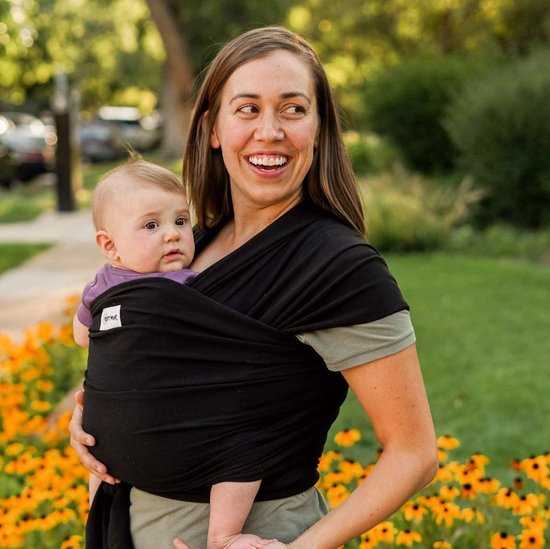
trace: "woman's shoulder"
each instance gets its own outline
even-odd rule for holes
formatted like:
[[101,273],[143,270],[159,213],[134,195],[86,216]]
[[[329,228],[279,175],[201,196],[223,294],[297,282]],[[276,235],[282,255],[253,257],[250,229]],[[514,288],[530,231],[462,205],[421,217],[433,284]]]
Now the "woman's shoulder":
[[340,256],[365,257],[380,257],[378,250],[361,234],[357,231],[329,213],[321,211],[318,208],[319,212],[317,219],[307,229],[304,234],[304,245],[323,250],[325,253],[332,252]]

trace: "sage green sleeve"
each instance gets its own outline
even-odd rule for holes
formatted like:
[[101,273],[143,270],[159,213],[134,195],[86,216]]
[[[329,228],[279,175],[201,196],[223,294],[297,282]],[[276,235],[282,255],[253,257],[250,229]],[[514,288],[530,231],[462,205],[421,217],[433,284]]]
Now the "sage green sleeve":
[[298,339],[304,343],[310,345],[324,360],[329,370],[334,371],[340,371],[397,353],[413,344],[416,340],[414,331],[411,321],[409,311],[403,310],[381,319],[363,324],[325,329],[297,335]]

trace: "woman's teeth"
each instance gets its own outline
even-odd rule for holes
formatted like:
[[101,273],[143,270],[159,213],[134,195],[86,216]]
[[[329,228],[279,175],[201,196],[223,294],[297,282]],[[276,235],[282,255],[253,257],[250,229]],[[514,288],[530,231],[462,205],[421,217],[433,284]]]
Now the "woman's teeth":
[[283,156],[249,156],[249,162],[255,166],[264,167],[277,167],[282,166],[287,163],[287,158]]

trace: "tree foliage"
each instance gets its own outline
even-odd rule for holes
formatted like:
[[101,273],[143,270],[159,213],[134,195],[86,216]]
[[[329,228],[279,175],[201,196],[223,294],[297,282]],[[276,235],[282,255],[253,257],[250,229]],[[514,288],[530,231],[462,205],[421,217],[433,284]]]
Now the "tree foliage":
[[366,99],[364,92],[379,74],[405,60],[418,56],[445,56],[449,54],[463,54],[483,56],[498,55],[505,53],[525,53],[550,38],[550,2],[546,0],[527,0],[520,2],[512,0],[449,0],[435,2],[431,0],[350,0],[343,2],[332,0],[302,0],[289,10],[288,25],[302,33],[312,41],[324,62],[341,104],[345,109],[348,121],[353,126],[365,126]]
[[549,227],[550,223],[550,119],[550,50],[546,49],[517,60],[487,74],[456,99],[446,123],[453,141],[461,154],[464,167],[474,176],[476,183],[489,191],[483,204],[482,215],[486,221],[503,221],[527,228]]
[[[421,54],[444,55],[461,52],[479,54],[494,51],[524,54],[535,45],[548,40],[550,33],[550,2],[546,0],[449,0],[438,2],[423,0],[280,0],[273,2],[253,0],[154,0],[166,4],[176,20],[194,72],[198,74],[216,52],[220,44],[244,30],[261,25],[283,23],[303,34],[311,40],[326,65],[330,78],[351,125],[359,126],[365,123],[365,89],[380,72],[404,59]],[[47,107],[51,96],[53,75],[60,69],[66,70],[80,93],[82,107],[91,109],[104,102],[135,103],[146,110],[157,100],[163,84],[163,45],[144,0],[2,0],[0,6],[0,101],[17,104],[31,101],[35,109]]]
[[144,3],[138,0],[115,0],[107,3],[100,0],[10,0],[0,4],[0,98],[3,102],[20,105],[26,102],[31,110],[47,109],[52,95],[53,78],[56,72],[62,70],[69,74],[73,88],[78,90],[82,108],[93,108],[107,102],[125,102],[138,105],[147,110],[154,107],[160,86],[160,67],[164,54],[161,42]]
[[289,7],[293,4],[293,0],[279,0],[272,2],[253,0],[163,0],[168,3],[181,29],[181,35],[187,44],[193,67],[197,74],[204,68],[217,52],[220,46],[228,40],[246,30],[265,25],[284,24]]

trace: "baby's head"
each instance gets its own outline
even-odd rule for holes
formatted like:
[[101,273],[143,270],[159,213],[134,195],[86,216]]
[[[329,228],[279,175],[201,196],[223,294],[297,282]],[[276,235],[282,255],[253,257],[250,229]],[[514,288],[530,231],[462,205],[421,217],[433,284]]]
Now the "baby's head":
[[108,172],[100,181],[94,192],[92,204],[93,218],[96,230],[96,242],[104,255],[113,265],[142,273],[175,271],[186,267],[191,263],[194,252],[194,245],[189,208],[182,183],[172,172],[158,165],[133,157],[128,162]]

